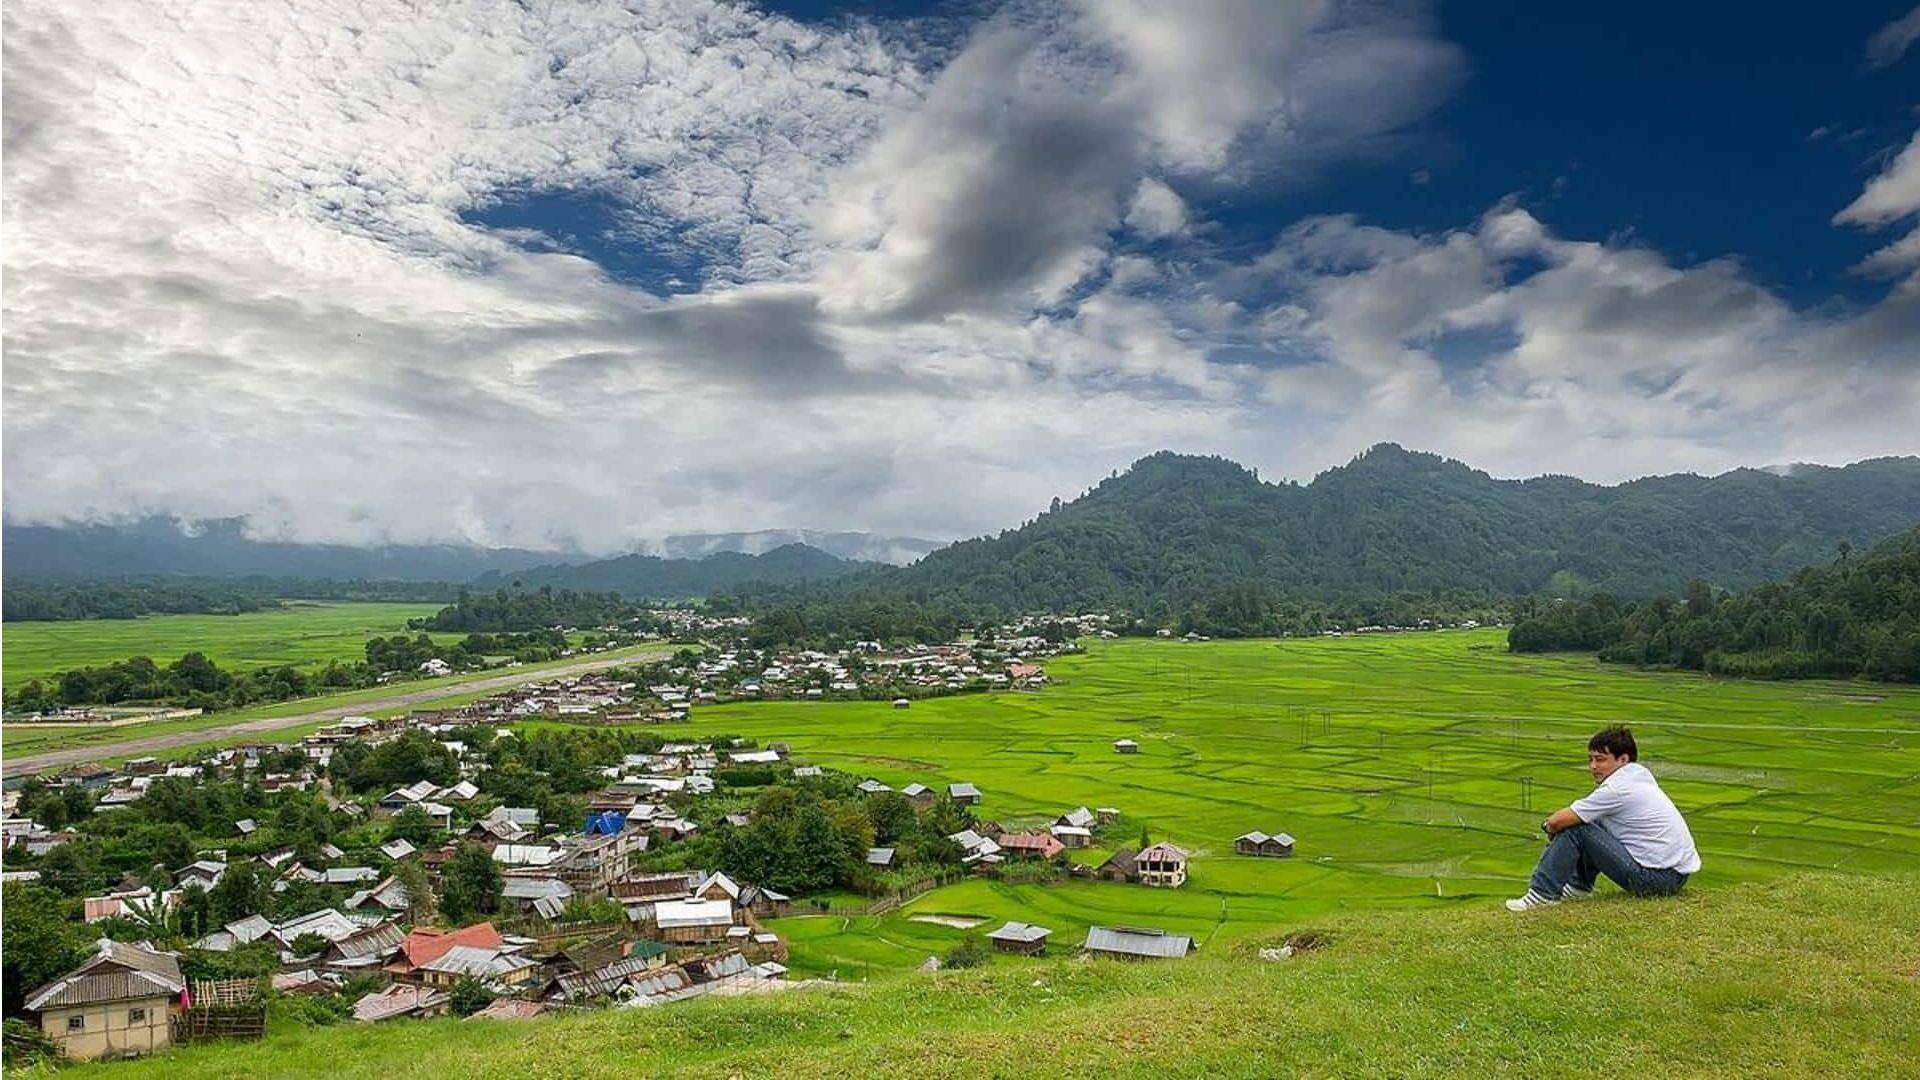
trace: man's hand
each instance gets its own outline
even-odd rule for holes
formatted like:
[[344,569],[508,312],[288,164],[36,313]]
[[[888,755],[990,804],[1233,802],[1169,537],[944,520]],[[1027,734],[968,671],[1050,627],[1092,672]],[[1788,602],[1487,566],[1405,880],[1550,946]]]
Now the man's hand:
[[1542,823],[1541,829],[1550,837],[1583,823],[1570,807],[1558,810]]

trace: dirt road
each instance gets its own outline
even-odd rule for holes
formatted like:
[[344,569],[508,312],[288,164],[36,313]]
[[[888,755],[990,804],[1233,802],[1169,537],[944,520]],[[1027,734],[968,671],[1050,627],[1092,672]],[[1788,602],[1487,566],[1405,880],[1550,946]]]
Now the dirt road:
[[555,667],[490,677],[456,684],[398,692],[387,697],[293,715],[237,721],[227,725],[165,733],[20,756],[6,755],[0,766],[0,773],[7,777],[55,770],[105,757],[135,756],[213,742],[262,735],[309,723],[416,705],[460,694],[491,691],[665,657],[670,651],[625,653],[617,657],[603,657]]

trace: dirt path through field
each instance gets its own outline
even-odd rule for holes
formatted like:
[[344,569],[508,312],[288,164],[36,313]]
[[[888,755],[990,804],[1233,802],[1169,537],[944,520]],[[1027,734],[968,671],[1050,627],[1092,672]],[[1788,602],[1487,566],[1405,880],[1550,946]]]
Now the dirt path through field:
[[89,745],[20,756],[7,755],[0,765],[0,773],[7,777],[49,771],[102,758],[147,754],[244,736],[265,734],[309,723],[416,705],[457,695],[505,689],[526,683],[543,681],[656,659],[670,654],[663,651],[657,655],[643,653],[593,659],[567,665],[397,693],[392,696],[293,715],[237,721],[232,724]]

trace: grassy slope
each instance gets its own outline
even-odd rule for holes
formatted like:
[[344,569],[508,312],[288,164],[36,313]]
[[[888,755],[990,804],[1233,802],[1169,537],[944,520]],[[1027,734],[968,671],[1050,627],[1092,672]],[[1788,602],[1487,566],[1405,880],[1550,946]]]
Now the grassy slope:
[[1325,950],[1274,963],[1254,960],[1255,942],[1157,965],[1000,957],[988,968],[796,992],[776,998],[719,1000],[517,1024],[444,1020],[315,1030],[283,1023],[264,1042],[192,1048],[154,1059],[62,1073],[88,1077],[436,1077],[819,1076],[823,1077],[1068,1076],[1913,1076],[1920,1037],[1920,899],[1909,886],[1881,880],[1810,874],[1659,901],[1636,901],[1617,895],[1520,918],[1485,903],[1416,912],[1347,912],[1315,923],[1334,939]]

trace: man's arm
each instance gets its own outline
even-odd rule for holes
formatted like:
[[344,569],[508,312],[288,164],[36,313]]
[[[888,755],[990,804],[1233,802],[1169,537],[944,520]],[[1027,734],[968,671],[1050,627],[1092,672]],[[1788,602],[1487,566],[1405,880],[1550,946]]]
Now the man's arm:
[[1565,830],[1584,823],[1571,807],[1558,810],[1542,823],[1542,830],[1550,836],[1556,835]]

